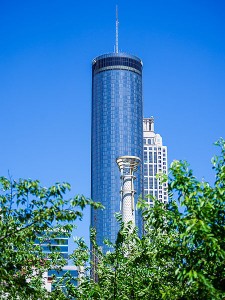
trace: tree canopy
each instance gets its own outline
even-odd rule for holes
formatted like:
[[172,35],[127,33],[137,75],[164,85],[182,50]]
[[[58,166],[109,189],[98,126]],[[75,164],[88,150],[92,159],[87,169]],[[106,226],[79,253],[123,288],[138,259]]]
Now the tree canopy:
[[53,252],[51,260],[44,260],[40,249],[34,249],[34,242],[37,234],[53,228],[70,233],[77,217],[81,217],[81,208],[88,204],[100,207],[96,203],[83,197],[78,196],[69,200],[64,200],[64,195],[70,187],[65,183],[56,185],[47,189],[40,187],[39,181],[23,180],[15,182],[2,177],[0,181],[1,185],[0,250],[0,287],[2,295],[10,295],[9,299],[118,299],[122,300],[139,299],[175,299],[179,300],[198,299],[225,299],[225,142],[221,139],[216,144],[221,148],[221,154],[212,158],[212,166],[215,172],[215,182],[212,186],[207,182],[197,180],[188,164],[182,161],[173,161],[170,170],[168,190],[170,200],[168,204],[164,204],[153,198],[154,204],[151,208],[144,199],[139,201],[138,207],[142,212],[144,223],[144,235],[139,238],[137,227],[132,231],[132,224],[123,224],[120,214],[116,216],[121,227],[115,244],[105,241],[112,250],[103,254],[101,248],[95,242],[95,231],[91,229],[91,237],[94,248],[95,261],[98,261],[96,273],[96,282],[88,275],[90,270],[90,251],[82,238],[77,240],[77,247],[71,257],[77,266],[84,266],[87,272],[76,288],[71,282],[72,278],[67,274],[66,285],[63,291],[57,285],[54,292],[48,294],[43,287],[42,278],[43,271],[55,265],[62,266],[64,262]]
[[[225,142],[221,139],[216,143],[221,149],[221,155],[212,158],[212,164],[215,171],[215,183],[213,187],[207,182],[197,180],[186,162],[178,161],[173,162],[170,169],[169,190],[170,202],[166,205],[154,199],[154,207],[147,206],[146,201],[140,201],[139,206],[143,213],[145,234],[140,238],[135,230],[131,235],[129,226],[123,224],[120,217],[121,228],[115,245],[111,245],[112,251],[104,255],[96,244],[96,254],[98,258],[98,266],[97,270],[98,282],[94,282],[88,279],[81,284],[78,290],[78,299],[86,299],[108,299],[209,299],[225,299],[225,163]],[[184,208],[184,212],[180,212],[180,206]]]
[[88,204],[98,207],[98,204],[82,196],[76,196],[70,199],[65,199],[65,194],[71,189],[68,183],[58,183],[48,188],[42,187],[38,180],[23,180],[15,181],[0,176],[0,254],[0,297],[10,299],[49,299],[50,296],[44,288],[43,283],[43,275],[46,270],[53,268],[59,268],[67,263],[57,251],[53,251],[47,259],[41,248],[37,243],[37,237],[51,239],[61,235],[65,235],[69,237],[75,225],[74,221],[78,218],[82,218],[82,209]]

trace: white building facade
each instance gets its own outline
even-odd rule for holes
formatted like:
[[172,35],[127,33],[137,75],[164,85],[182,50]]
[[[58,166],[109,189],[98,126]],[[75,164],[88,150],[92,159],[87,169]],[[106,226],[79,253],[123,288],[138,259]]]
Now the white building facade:
[[[147,201],[151,205],[153,205],[153,200],[151,196],[153,196],[160,201],[164,203],[168,203],[168,192],[167,190],[168,186],[168,182],[161,182],[161,180],[157,178],[156,174],[163,173],[167,175],[168,171],[167,152],[167,147],[162,145],[162,137],[158,134],[155,133],[154,128],[154,117],[148,118],[143,118],[143,143],[144,149],[143,156],[144,154],[143,161],[144,189],[144,195]],[[145,195],[152,195],[148,197]]]

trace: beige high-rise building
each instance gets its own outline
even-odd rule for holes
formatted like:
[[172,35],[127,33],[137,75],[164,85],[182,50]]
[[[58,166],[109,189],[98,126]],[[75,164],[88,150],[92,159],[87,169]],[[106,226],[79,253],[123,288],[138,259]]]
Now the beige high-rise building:
[[[148,118],[143,118],[143,143],[144,151],[143,164],[144,186],[144,196],[149,195],[155,196],[156,198],[164,203],[168,203],[168,191],[167,193],[168,183],[166,182],[162,183],[159,179],[156,178],[156,174],[162,173],[166,174],[168,173],[167,158],[167,147],[162,145],[162,137],[158,134],[155,133],[154,128],[154,117]],[[151,197],[147,197],[147,201],[151,206],[153,203],[153,199]]]

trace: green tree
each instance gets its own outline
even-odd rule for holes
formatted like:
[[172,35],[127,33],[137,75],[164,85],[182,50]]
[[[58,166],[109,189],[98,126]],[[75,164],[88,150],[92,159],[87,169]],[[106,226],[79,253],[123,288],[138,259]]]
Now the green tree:
[[[101,253],[101,249],[95,244],[95,254],[99,260],[97,269],[98,283],[85,278],[76,291],[76,298],[81,299],[180,299],[225,299],[225,142],[221,139],[216,143],[221,149],[221,155],[213,158],[212,162],[216,180],[213,186],[206,182],[197,180],[186,162],[178,161],[173,162],[170,169],[169,188],[170,202],[166,205],[156,200],[153,207],[146,205],[146,201],[140,201],[139,206],[143,213],[145,234],[139,239],[136,228],[132,233],[130,224],[125,226],[121,221],[120,216],[118,219],[122,226],[115,244],[106,243],[112,247],[112,251],[105,254]],[[184,208],[183,214],[179,210],[179,205]],[[93,244],[95,240],[94,236],[96,233],[92,232]]]
[[[215,172],[215,182],[213,186],[206,182],[197,180],[186,162],[176,161],[171,165],[169,183],[169,194],[171,201],[166,205],[154,199],[154,207],[148,206],[145,200],[140,200],[139,205],[143,215],[145,233],[140,239],[136,228],[132,230],[132,224],[122,224],[121,215],[116,215],[121,227],[115,244],[105,241],[112,250],[104,254],[95,242],[95,231],[91,229],[91,235],[95,257],[98,261],[97,276],[99,281],[95,282],[88,276],[84,276],[76,288],[72,283],[72,279],[69,274],[62,279],[66,286],[63,292],[58,282],[55,291],[49,294],[44,290],[42,282],[42,275],[45,270],[57,265],[60,267],[63,263],[59,258],[56,253],[52,253],[52,261],[45,261],[40,249],[34,247],[34,243],[37,233],[54,232],[54,227],[64,233],[71,232],[74,220],[82,215],[78,208],[82,208],[87,204],[100,206],[82,197],[76,197],[70,200],[64,200],[63,196],[68,188],[68,184],[58,184],[48,189],[41,188],[38,181],[27,181],[11,182],[5,178],[1,178],[1,213],[0,224],[1,228],[0,245],[1,254],[0,261],[0,286],[2,295],[10,294],[9,299],[46,299],[50,300],[79,299],[118,299],[122,300],[139,299],[149,300],[166,299],[189,300],[194,299],[225,299],[225,142],[221,139],[216,143],[221,149],[221,154],[212,159],[213,168]],[[76,266],[87,266],[90,260],[90,251],[82,239],[78,239],[76,248],[72,256]],[[183,206],[183,213],[178,209]],[[91,269],[86,267],[87,272]]]
[[[98,207],[97,203],[87,199],[83,196],[77,196],[68,200],[64,199],[66,193],[71,189],[69,183],[56,184],[48,188],[41,187],[39,181],[25,180],[13,181],[1,176],[0,181],[0,285],[0,299],[15,299],[52,299],[54,293],[50,294],[44,289],[43,282],[43,275],[46,270],[53,268],[59,268],[66,263],[57,251],[53,251],[47,260],[40,247],[35,245],[38,235],[40,240],[46,238],[51,239],[61,234],[69,236],[75,225],[74,221],[78,218],[82,218],[82,209],[88,204]],[[62,291],[58,287],[55,292],[56,297],[53,299],[64,299]]]

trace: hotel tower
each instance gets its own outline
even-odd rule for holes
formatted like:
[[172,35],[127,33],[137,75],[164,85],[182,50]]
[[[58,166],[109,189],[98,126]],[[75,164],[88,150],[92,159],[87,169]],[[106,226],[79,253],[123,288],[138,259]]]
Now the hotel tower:
[[[91,197],[94,201],[102,203],[105,209],[101,210],[91,210],[91,226],[95,228],[97,232],[97,243],[105,252],[107,248],[102,242],[106,238],[115,243],[119,227],[118,223],[114,214],[121,211],[120,191],[121,187],[120,174],[116,161],[120,156],[133,156],[138,157],[142,162],[143,152],[143,121],[142,86],[142,62],[138,57],[118,51],[118,19],[116,19],[117,29],[115,52],[96,57],[92,62],[92,104],[91,171]],[[135,175],[134,188],[136,192],[134,199],[134,207],[135,207],[138,197],[142,192],[142,178],[141,165],[140,163]],[[136,213],[136,225],[141,228],[141,217]]]

